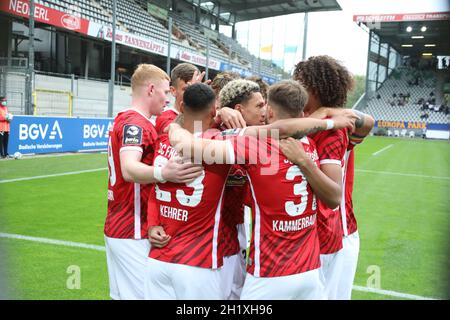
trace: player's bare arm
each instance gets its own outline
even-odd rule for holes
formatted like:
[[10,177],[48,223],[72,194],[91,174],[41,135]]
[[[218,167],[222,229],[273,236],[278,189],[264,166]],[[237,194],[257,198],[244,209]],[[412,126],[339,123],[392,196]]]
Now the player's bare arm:
[[147,165],[141,162],[142,154],[140,151],[132,150],[125,150],[120,153],[120,158],[121,168],[125,181],[130,182],[134,182],[142,184],[146,184],[160,182],[164,182],[168,181],[178,183],[190,183],[202,174],[203,169],[200,165],[196,165],[191,163],[184,163],[179,159],[175,158],[167,163],[167,165],[161,168]]
[[[274,138],[293,136],[297,138],[302,137],[313,132],[330,129],[338,129],[348,127],[353,127],[356,119],[355,115],[349,115],[345,116],[338,116],[333,119],[322,119],[300,118],[279,120],[270,125],[246,127],[242,135],[259,137],[263,131],[266,136]],[[181,127],[179,121],[174,121],[168,128],[170,141],[178,152],[193,159],[197,155],[201,155],[203,161],[222,161],[228,164],[231,160],[228,152],[229,144],[225,141],[196,138],[188,131]],[[270,136],[273,129],[283,131],[278,135]],[[208,150],[208,152],[203,151]]]
[[[331,129],[338,129],[347,128],[352,129],[355,125],[355,121],[358,119],[356,115],[348,113],[344,115],[337,115],[331,119],[302,118],[284,119],[278,120],[271,124],[260,126],[254,126],[246,128],[244,135],[258,137],[263,130],[269,134],[275,129],[280,139],[291,137],[298,139],[314,133],[320,131]],[[274,135],[272,138],[276,138]]]
[[217,111],[216,118],[216,123],[220,122],[224,124],[228,129],[242,128],[246,127],[246,123],[242,116],[242,114],[238,111],[227,107],[223,107]]
[[[226,141],[197,138],[189,131],[181,127],[176,120],[169,125],[168,130],[170,143],[177,151],[181,155],[185,158],[200,160],[208,162],[222,161],[224,163],[230,163],[233,161],[229,156],[230,152],[227,152],[230,147],[229,143]],[[218,158],[219,154],[224,156]],[[196,155],[201,156],[196,159]],[[208,150],[208,153],[203,151]]]
[[356,143],[361,142],[370,132],[373,129],[375,122],[374,118],[371,116],[362,112],[355,110],[352,111],[357,115],[359,119],[356,120],[355,125],[355,129],[352,133],[350,137],[351,140],[355,140]]
[[341,189],[337,183],[336,183],[316,166],[314,162],[309,158],[304,149],[298,142],[298,141],[292,138],[288,138],[280,141],[280,148],[283,153],[290,161],[298,166],[305,175],[314,192],[318,198],[330,208],[335,208],[340,204],[341,196]]

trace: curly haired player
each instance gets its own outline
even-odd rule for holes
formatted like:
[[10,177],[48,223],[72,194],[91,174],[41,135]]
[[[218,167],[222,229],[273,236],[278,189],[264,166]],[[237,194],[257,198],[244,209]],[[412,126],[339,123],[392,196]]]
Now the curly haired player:
[[[356,130],[352,133],[346,129],[318,132],[310,136],[316,143],[320,160],[321,170],[335,182],[335,187],[341,190],[342,197],[340,206],[336,208],[329,208],[323,203],[319,201],[318,214],[319,239],[321,248],[322,276],[327,294],[329,299],[350,299],[352,286],[356,270],[359,248],[359,236],[356,230],[356,222],[353,212],[352,198],[354,166],[353,146],[358,143],[369,133],[374,124],[373,118],[358,111],[354,111],[360,118],[356,123]],[[293,77],[305,87],[309,94],[309,99],[305,109],[305,115],[318,118],[333,116],[338,108],[344,108],[347,98],[347,94],[353,87],[353,78],[349,71],[335,59],[329,56],[314,56],[305,61],[299,62],[296,66]],[[311,164],[306,157],[302,157],[299,149],[292,145],[296,151],[286,155],[304,171],[307,177],[307,166]],[[329,108],[321,108],[325,105]]]

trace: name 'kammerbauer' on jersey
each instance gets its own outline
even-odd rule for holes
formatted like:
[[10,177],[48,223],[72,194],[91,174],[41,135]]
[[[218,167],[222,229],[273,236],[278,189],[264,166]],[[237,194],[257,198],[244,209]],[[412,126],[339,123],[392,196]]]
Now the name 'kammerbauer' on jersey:
[[141,239],[148,238],[147,229],[147,210],[148,198],[152,185],[142,185],[137,183],[125,181],[122,174],[120,162],[120,152],[127,150],[133,150],[142,152],[142,157],[141,162],[148,165],[152,165],[154,154],[154,144],[157,138],[157,135],[154,127],[148,118],[136,110],[132,109],[128,109],[119,113],[114,120],[113,125],[109,133],[108,154],[109,182],[108,180],[108,211],[105,224],[104,232],[107,237],[129,239]]
[[[253,201],[252,206],[252,218],[253,224],[249,260],[247,271],[257,277],[273,277],[297,274],[316,269],[320,267],[320,254],[316,223],[316,200],[312,190],[300,168],[289,161],[279,150],[278,142],[271,139],[259,139],[241,136],[232,138],[237,163],[242,163],[247,172]],[[305,138],[300,142],[309,156],[318,165],[318,157],[313,141]]]

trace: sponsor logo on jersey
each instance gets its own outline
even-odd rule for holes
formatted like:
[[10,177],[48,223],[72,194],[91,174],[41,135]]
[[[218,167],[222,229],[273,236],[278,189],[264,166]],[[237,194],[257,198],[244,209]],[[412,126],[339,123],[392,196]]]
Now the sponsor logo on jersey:
[[123,142],[124,145],[140,145],[142,141],[142,128],[138,126],[134,125],[125,125],[124,127]]

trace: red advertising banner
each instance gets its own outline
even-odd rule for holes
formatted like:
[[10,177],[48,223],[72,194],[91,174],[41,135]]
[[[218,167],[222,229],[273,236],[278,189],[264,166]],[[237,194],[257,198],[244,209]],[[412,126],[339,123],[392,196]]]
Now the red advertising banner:
[[413,21],[423,21],[446,20],[450,20],[450,12],[434,12],[430,13],[422,13],[400,14],[381,14],[359,15],[353,15],[353,21],[358,22],[390,22]]
[[[51,25],[81,33],[86,34],[88,33],[89,21],[85,19],[47,7],[35,3],[34,13],[34,17],[37,22],[45,23]],[[2,0],[0,3],[0,11],[8,13],[17,16],[28,18],[30,11],[29,0]]]

